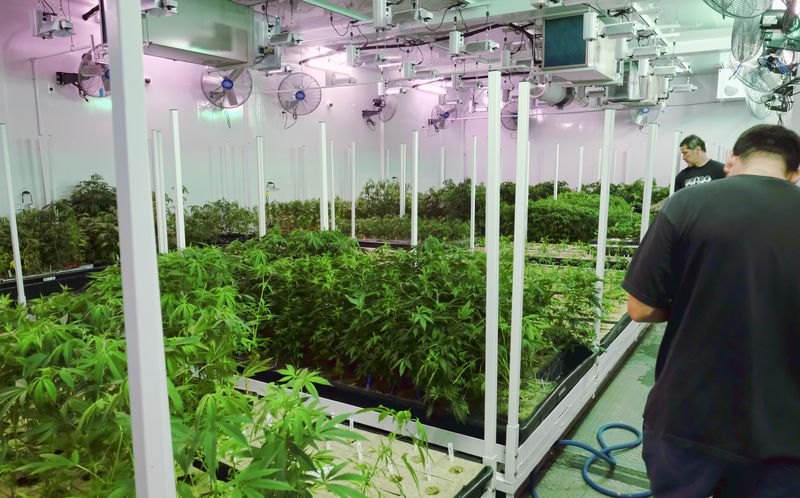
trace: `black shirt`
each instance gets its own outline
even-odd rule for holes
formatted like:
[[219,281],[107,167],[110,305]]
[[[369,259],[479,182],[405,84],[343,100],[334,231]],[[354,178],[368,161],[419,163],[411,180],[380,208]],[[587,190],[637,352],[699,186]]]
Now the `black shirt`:
[[717,161],[709,160],[706,164],[700,167],[688,167],[679,172],[676,177],[675,186],[675,191],[679,191],[685,187],[693,186],[710,182],[714,180],[725,178],[724,165]]
[[621,286],[645,305],[670,309],[666,333],[658,354],[655,385],[649,395],[644,414],[645,426],[659,436],[733,460],[784,457],[800,458],[800,189],[783,180],[762,176],[740,175],[681,191],[667,201],[636,253]]

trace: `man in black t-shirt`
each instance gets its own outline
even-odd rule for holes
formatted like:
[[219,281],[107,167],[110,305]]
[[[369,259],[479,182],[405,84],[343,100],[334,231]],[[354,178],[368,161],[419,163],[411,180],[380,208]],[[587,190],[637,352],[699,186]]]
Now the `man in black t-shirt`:
[[687,163],[688,167],[679,172],[675,180],[675,190],[676,192],[684,188],[710,182],[714,180],[721,179],[725,177],[724,165],[720,162],[709,159],[706,150],[705,142],[695,135],[688,135],[680,144],[680,149],[683,160]]
[[706,498],[713,492],[720,497],[800,497],[800,190],[794,185],[800,178],[800,137],[792,131],[775,125],[759,125],[748,130],[738,138],[728,163],[731,177],[675,193],[665,204],[637,250],[622,285],[629,294],[628,309],[632,319],[641,322],[668,322],[656,365],[656,381],[644,408],[644,457],[655,498]]

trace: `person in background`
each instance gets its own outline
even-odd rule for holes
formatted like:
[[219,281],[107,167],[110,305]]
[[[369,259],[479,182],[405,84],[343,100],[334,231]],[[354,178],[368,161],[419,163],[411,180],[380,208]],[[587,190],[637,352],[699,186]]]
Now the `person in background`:
[[636,252],[622,285],[629,294],[628,310],[632,319],[639,322],[668,322],[657,359],[654,384],[644,410],[644,457],[655,498],[747,497],[800,498],[800,255],[800,190],[794,185],[800,178],[800,138],[795,132],[776,125],[758,125],[744,132],[738,139],[728,162],[730,177],[684,190],[669,198]]
[[689,135],[682,140],[680,144],[680,150],[683,160],[687,163],[688,167],[679,172],[675,180],[675,190],[676,192],[686,187],[693,186],[724,178],[725,176],[724,165],[717,161],[711,160],[707,155],[705,142],[696,135]]

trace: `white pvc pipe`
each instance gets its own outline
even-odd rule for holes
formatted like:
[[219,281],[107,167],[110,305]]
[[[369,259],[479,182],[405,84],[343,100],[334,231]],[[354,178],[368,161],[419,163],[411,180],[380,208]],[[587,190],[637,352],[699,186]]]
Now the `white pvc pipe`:
[[385,122],[381,120],[379,122],[379,141],[380,173],[380,180],[386,180],[386,172],[385,157],[383,151],[385,151]]
[[577,186],[577,191],[581,193],[583,180],[584,156],[584,146],[580,146],[579,151],[578,179]]
[[[117,198],[128,383],[135,477],[135,496],[142,498],[172,498],[176,496],[176,488],[169,408],[155,237],[147,163],[147,125],[142,46],[141,11],[139,3],[126,0],[111,0],[108,6],[110,66],[114,76],[114,102],[112,111],[114,163],[118,188]],[[182,210],[182,194],[179,174],[176,193]]]
[[411,247],[418,245],[418,207],[419,173],[419,130],[414,130],[412,138],[412,178],[411,233]]
[[257,204],[259,224],[259,236],[263,238],[266,234],[266,209],[265,205],[266,201],[266,190],[264,164],[264,145],[262,136],[256,136],[257,158],[258,197],[258,204]]
[[5,176],[6,190],[9,213],[10,231],[12,246],[12,251],[15,268],[14,268],[17,290],[17,302],[24,307],[26,300],[23,277],[23,272],[18,234],[18,230],[16,218],[16,207],[14,198],[9,147],[9,143],[6,124],[0,122],[0,148],[2,148],[2,153],[3,167]]
[[629,150],[625,150],[623,153],[623,162],[624,166],[623,181],[622,183],[626,184],[630,184],[630,169],[629,154]]
[[331,219],[331,230],[336,230],[336,225],[335,202],[336,198],[335,189],[335,163],[334,142],[332,139],[330,142],[330,183],[331,197],[330,201]]
[[654,171],[655,167],[655,158],[658,134],[658,125],[653,123],[648,125],[648,144],[646,164],[647,169],[646,173],[643,196],[641,224],[640,229],[640,241],[643,239],[649,227],[650,221],[650,209],[652,197]]
[[440,148],[440,179],[439,183],[440,187],[444,187],[446,166],[445,167],[446,153],[446,149],[443,144]]
[[168,226],[166,199],[165,163],[164,158],[163,132],[158,130],[158,147],[157,152],[159,156],[159,171],[161,187],[161,192],[160,201],[157,205],[161,211],[161,216],[159,237],[164,240],[165,253],[169,251]]
[[401,144],[400,149],[400,162],[399,185],[399,192],[400,196],[399,203],[399,217],[404,219],[406,207],[406,200],[405,196],[406,182],[407,150],[406,144]]
[[558,200],[558,187],[559,177],[560,155],[560,144],[556,144],[555,174],[553,190],[553,194],[554,200]]
[[385,181],[391,179],[390,162],[390,148],[386,148],[385,153],[385,174],[383,180]]
[[472,140],[472,167],[470,203],[470,248],[473,252],[475,248],[476,220],[476,201],[477,167],[477,136],[473,135]]
[[674,133],[674,144],[672,152],[671,170],[670,179],[670,196],[674,194],[675,190],[675,181],[676,177],[679,167],[681,159],[680,150],[680,142],[682,141],[682,137],[683,133],[677,129]]
[[[529,130],[530,82],[520,82],[519,87],[519,111],[517,145],[513,264],[511,329],[510,348],[508,412],[508,419],[506,431],[505,478],[506,482],[514,482],[517,470],[516,458],[519,444],[519,415],[522,339],[523,300],[525,277],[525,263],[527,236],[528,204],[529,193],[528,184]],[[558,165],[558,144],[556,154]]]
[[[44,205],[47,205],[54,201],[53,193],[51,165],[49,159],[49,153],[46,154],[46,148],[48,152],[49,150],[49,138],[41,135],[37,137],[37,143],[40,159],[40,166],[42,178],[42,184],[44,196]],[[45,142],[48,142],[47,148],[45,146]]]
[[498,457],[496,445],[498,361],[499,291],[499,267],[500,245],[499,237],[501,153],[501,101],[502,91],[501,72],[491,71],[488,76],[489,81],[488,122],[488,150],[486,196],[486,278],[486,298],[485,377],[484,464],[492,468],[494,473],[497,469]]
[[613,163],[613,164],[611,172],[610,183],[616,183],[616,179],[618,162],[618,150],[614,148]]
[[606,152],[603,158],[601,176],[600,214],[598,228],[598,237],[596,271],[597,282],[595,287],[597,303],[595,323],[595,344],[599,343],[599,338],[602,314],[602,303],[604,284],[608,222],[608,217],[610,194],[610,183],[609,174],[611,167],[615,121],[615,111],[608,108],[605,112],[604,139],[604,148]]
[[152,130],[153,158],[153,188],[155,193],[156,203],[156,227],[158,252],[165,255],[168,251],[168,242],[166,236],[166,212],[164,194],[163,153],[163,145],[161,139],[161,133],[156,130]]
[[182,250],[186,248],[184,217],[184,205],[183,194],[182,171],[180,143],[179,116],[176,109],[170,109],[173,132],[174,161],[175,179],[175,209],[176,229],[177,249]]
[[602,181],[602,166],[603,154],[603,150],[601,147],[598,152],[597,173],[598,182]]
[[320,199],[320,230],[325,231],[329,230],[328,210],[328,205],[327,160],[327,145],[326,123],[322,121],[319,122],[320,134],[320,144],[319,148],[320,154],[321,192]]
[[356,142],[352,141],[350,149],[351,165],[351,191],[352,195],[351,206],[351,237],[356,240],[356,207],[358,195],[356,191]]

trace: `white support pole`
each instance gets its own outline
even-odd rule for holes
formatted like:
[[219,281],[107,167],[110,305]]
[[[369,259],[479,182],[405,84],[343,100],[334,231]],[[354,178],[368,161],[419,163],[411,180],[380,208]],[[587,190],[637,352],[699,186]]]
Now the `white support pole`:
[[439,186],[444,187],[446,167],[445,165],[446,157],[446,149],[443,144],[440,148],[440,177]]
[[717,147],[717,160],[718,162],[722,162],[724,163],[725,161],[723,157],[723,147],[720,143]]
[[49,153],[50,147],[49,137],[41,135],[37,137],[37,144],[39,153],[42,179],[43,195],[44,205],[47,205],[54,201],[52,177],[52,172]]
[[351,192],[352,196],[351,203],[351,237],[356,240],[356,208],[358,195],[356,189],[356,142],[352,141],[350,149],[351,169]]
[[5,177],[7,199],[8,205],[13,258],[15,267],[14,270],[17,289],[17,300],[20,305],[24,306],[26,303],[26,298],[23,279],[23,272],[17,226],[15,198],[13,188],[9,147],[9,143],[6,124],[0,122],[0,146],[2,150],[3,165]]
[[393,177],[391,177],[390,164],[390,148],[386,148],[385,151],[385,175],[383,179],[384,181],[389,180]]
[[643,239],[649,227],[650,221],[650,209],[652,197],[654,171],[655,167],[655,158],[658,134],[658,125],[654,123],[648,125],[648,144],[646,164],[647,169],[645,178],[642,208],[642,214],[640,230],[640,241]]
[[327,144],[326,122],[319,122],[320,134],[320,147],[319,145],[320,157],[321,188],[320,203],[320,231],[325,231],[329,230],[328,208],[327,156]]
[[170,109],[173,132],[174,163],[175,177],[175,209],[176,229],[177,249],[182,250],[186,248],[184,218],[184,205],[183,194],[182,171],[180,141],[179,120],[178,111],[175,109]]
[[413,247],[418,244],[418,211],[419,177],[419,130],[414,130],[412,138],[412,178],[411,233],[411,246]]
[[476,220],[476,205],[477,171],[477,152],[478,148],[477,143],[477,136],[473,135],[472,140],[472,163],[470,205],[470,248],[473,252],[475,248]]
[[400,197],[399,202],[399,215],[401,219],[405,216],[406,206],[406,184],[407,148],[407,144],[401,144],[400,149],[400,162],[399,185],[399,193]]
[[[528,184],[529,130],[530,82],[520,82],[519,87],[519,111],[517,145],[513,266],[512,301],[509,376],[508,418],[506,430],[505,472],[504,479],[508,482],[515,482],[517,470],[516,458],[519,444],[519,415],[522,338],[523,299],[525,276],[525,263],[527,236],[528,206],[529,193]],[[556,146],[556,164],[558,165],[559,145]]]
[[168,243],[166,233],[166,211],[164,193],[163,154],[163,146],[161,138],[161,132],[154,130],[152,132],[153,156],[153,184],[156,201],[156,227],[158,252],[165,255],[168,251]]
[[330,200],[331,220],[331,230],[336,231],[336,225],[335,202],[336,198],[335,187],[335,163],[334,142],[332,139],[330,142],[330,192],[331,196]]
[[385,157],[384,152],[386,148],[385,145],[385,122],[381,120],[379,122],[379,138],[380,174],[380,178],[382,181],[386,180],[386,168]]
[[681,159],[680,150],[680,143],[682,139],[683,132],[676,130],[674,133],[674,144],[672,152],[670,183],[670,188],[669,195],[671,196],[675,191],[675,180],[679,167]]
[[603,154],[603,150],[601,147],[598,152],[597,173],[598,182],[602,181],[602,166]]
[[618,162],[618,150],[614,148],[613,163],[613,164],[611,172],[610,183],[612,184],[616,183],[616,179]]
[[264,164],[264,144],[262,136],[256,136],[257,156],[257,167],[258,189],[258,204],[259,236],[263,238],[266,234],[266,190]]
[[596,270],[597,283],[595,289],[598,304],[594,326],[595,330],[595,344],[599,343],[599,338],[602,314],[602,303],[604,284],[608,222],[608,217],[610,194],[610,183],[609,174],[611,167],[615,122],[615,111],[608,108],[605,112],[604,139],[604,149],[605,153],[602,164],[601,179],[600,218],[599,219]]
[[488,76],[489,82],[488,123],[488,150],[486,196],[486,276],[486,299],[485,376],[484,465],[490,466],[495,473],[497,469],[498,457],[496,447],[497,405],[499,298],[499,267],[500,245],[499,240],[501,151],[501,103],[502,89],[501,72],[491,71]]
[[[142,47],[141,12],[139,3],[125,0],[111,0],[108,6],[110,66],[115,79],[115,94],[112,116],[117,185],[117,199],[127,364],[130,402],[136,496],[142,498],[173,498],[176,492],[170,420],[158,274],[147,163],[147,128]],[[182,196],[179,181],[177,195]]]
[[559,177],[560,155],[560,144],[556,144],[555,172],[554,180],[553,193],[554,200],[558,200],[558,187]]
[[585,150],[584,146],[580,146],[579,151],[578,179],[577,184],[577,192],[581,192],[582,188],[583,178],[584,158],[584,154]]

